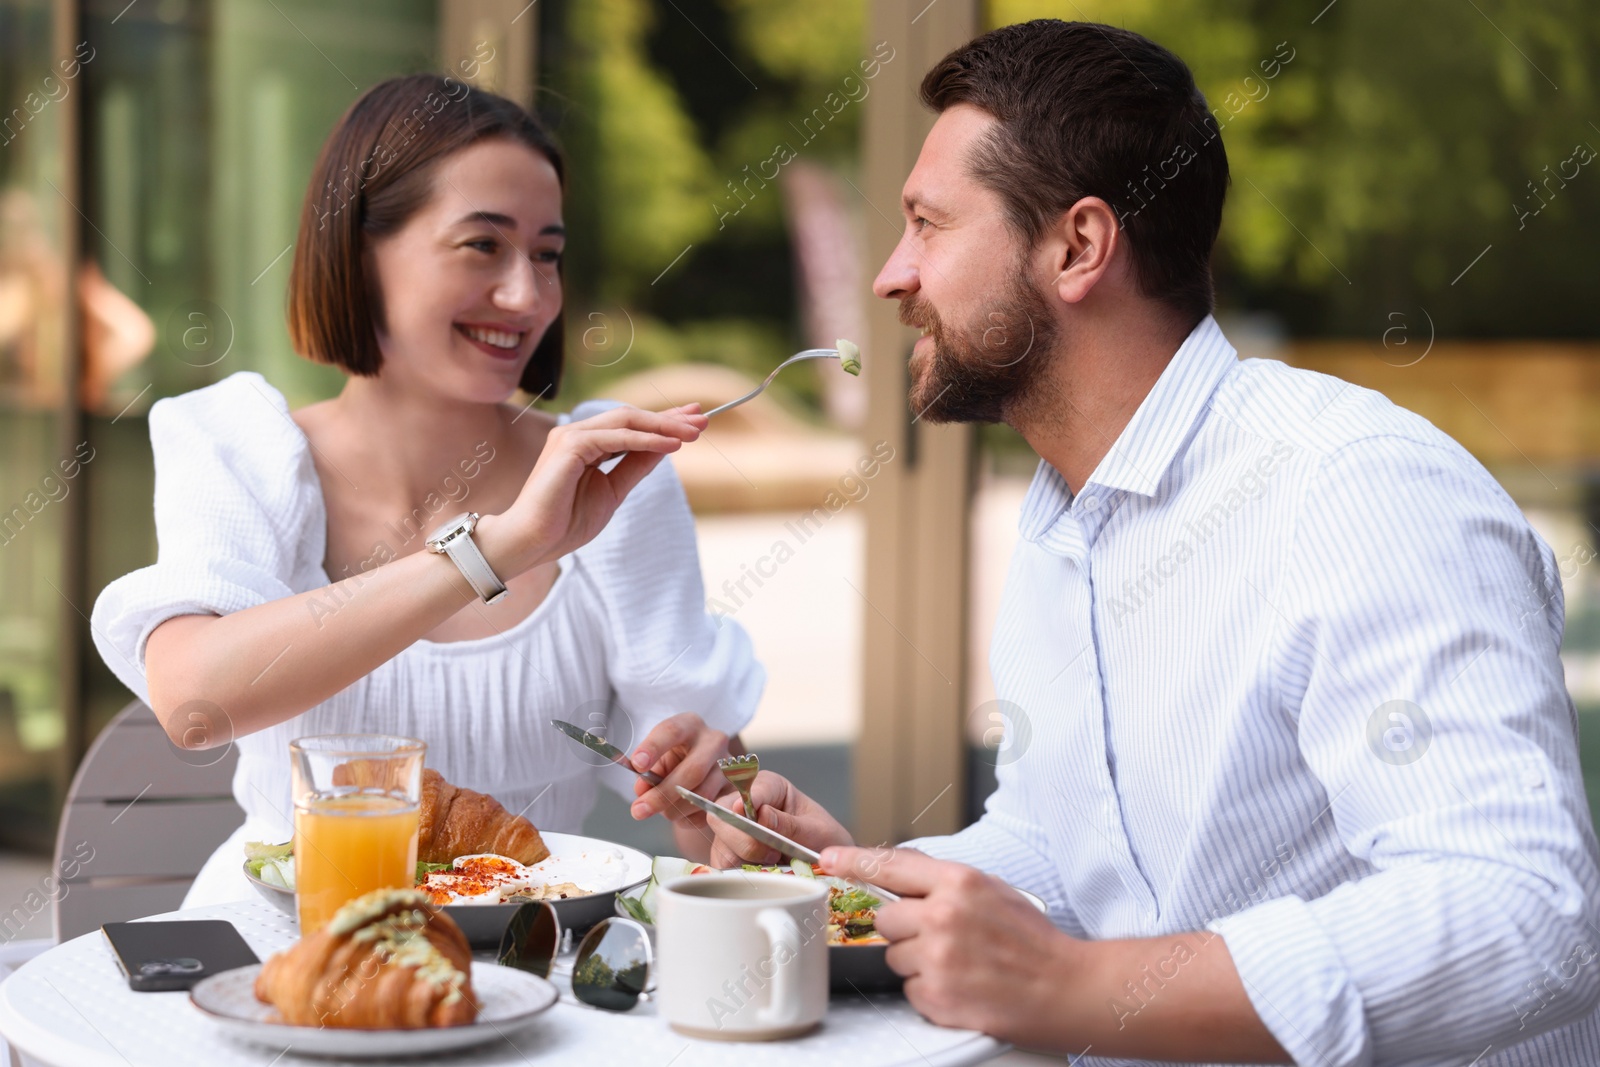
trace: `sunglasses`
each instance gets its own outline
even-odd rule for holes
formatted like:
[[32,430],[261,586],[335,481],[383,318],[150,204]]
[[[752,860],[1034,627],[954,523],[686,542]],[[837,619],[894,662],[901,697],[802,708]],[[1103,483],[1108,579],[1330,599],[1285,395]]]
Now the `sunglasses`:
[[[627,918],[607,917],[590,929],[579,944],[572,972],[572,991],[579,1001],[609,1011],[631,1010],[649,989],[654,954],[649,936],[643,925]],[[523,903],[513,915],[502,937],[497,959],[500,964],[548,979],[562,941],[561,923],[553,907],[547,900]]]

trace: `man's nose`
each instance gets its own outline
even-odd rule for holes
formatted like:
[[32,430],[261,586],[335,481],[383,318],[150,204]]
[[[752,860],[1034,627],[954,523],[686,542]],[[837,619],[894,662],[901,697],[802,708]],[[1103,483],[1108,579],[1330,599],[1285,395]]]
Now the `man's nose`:
[[886,299],[902,299],[916,292],[920,287],[919,271],[916,265],[916,258],[907,247],[906,239],[902,239],[883,266],[872,285],[875,296]]

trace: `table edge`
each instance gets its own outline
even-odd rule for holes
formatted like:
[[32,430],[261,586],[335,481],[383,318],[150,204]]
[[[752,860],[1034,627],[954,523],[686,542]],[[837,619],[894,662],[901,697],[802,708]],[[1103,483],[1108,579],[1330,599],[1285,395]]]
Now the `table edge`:
[[112,1054],[78,1045],[59,1044],[57,1035],[35,1023],[15,1009],[9,998],[9,987],[24,975],[36,961],[31,959],[0,982],[0,1034],[13,1048],[42,1063],[57,1067],[69,1064],[73,1067],[128,1067],[130,1061],[122,1054],[113,1050]]
[[[66,1044],[53,1032],[33,1022],[14,1007],[9,996],[11,986],[54,951],[83,938],[95,936],[100,931],[92,931],[65,942],[60,942],[22,965],[0,982],[0,1035],[16,1049],[50,1067],[129,1067],[131,1061],[113,1046],[111,1054],[76,1044]],[[1012,1045],[980,1032],[974,1032],[969,1040],[929,1055],[912,1048],[918,1053],[913,1059],[896,1061],[888,1067],[910,1064],[916,1067],[974,1067],[1011,1050]],[[168,920],[182,917],[184,908],[170,912],[144,917],[140,920]],[[87,1026],[106,1042],[93,1025],[85,1020]],[[230,903],[260,903],[247,898]],[[383,1060],[373,1060],[374,1067],[382,1067]]]
[[1013,1046],[986,1034],[977,1033],[972,1040],[945,1050],[930,1057],[919,1053],[917,1060],[901,1062],[922,1064],[928,1067],[971,1067],[986,1062],[1012,1050]]

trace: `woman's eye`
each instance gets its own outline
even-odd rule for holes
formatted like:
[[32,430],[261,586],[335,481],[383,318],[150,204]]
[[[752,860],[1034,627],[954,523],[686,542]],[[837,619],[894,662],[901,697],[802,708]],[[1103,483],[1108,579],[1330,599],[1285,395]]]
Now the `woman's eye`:
[[547,250],[535,254],[540,262],[552,264],[560,264],[563,257],[562,251],[556,250]]
[[497,250],[498,246],[495,240],[487,238],[468,242],[466,246],[478,250],[487,254],[492,254]]

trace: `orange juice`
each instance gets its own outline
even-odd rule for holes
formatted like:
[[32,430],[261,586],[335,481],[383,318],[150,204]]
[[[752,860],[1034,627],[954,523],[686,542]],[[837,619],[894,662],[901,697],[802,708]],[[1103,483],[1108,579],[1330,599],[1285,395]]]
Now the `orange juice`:
[[343,904],[377,888],[406,888],[414,885],[418,843],[419,805],[390,796],[360,793],[319,798],[296,808],[294,844],[296,889],[301,933],[305,936],[321,928]]

